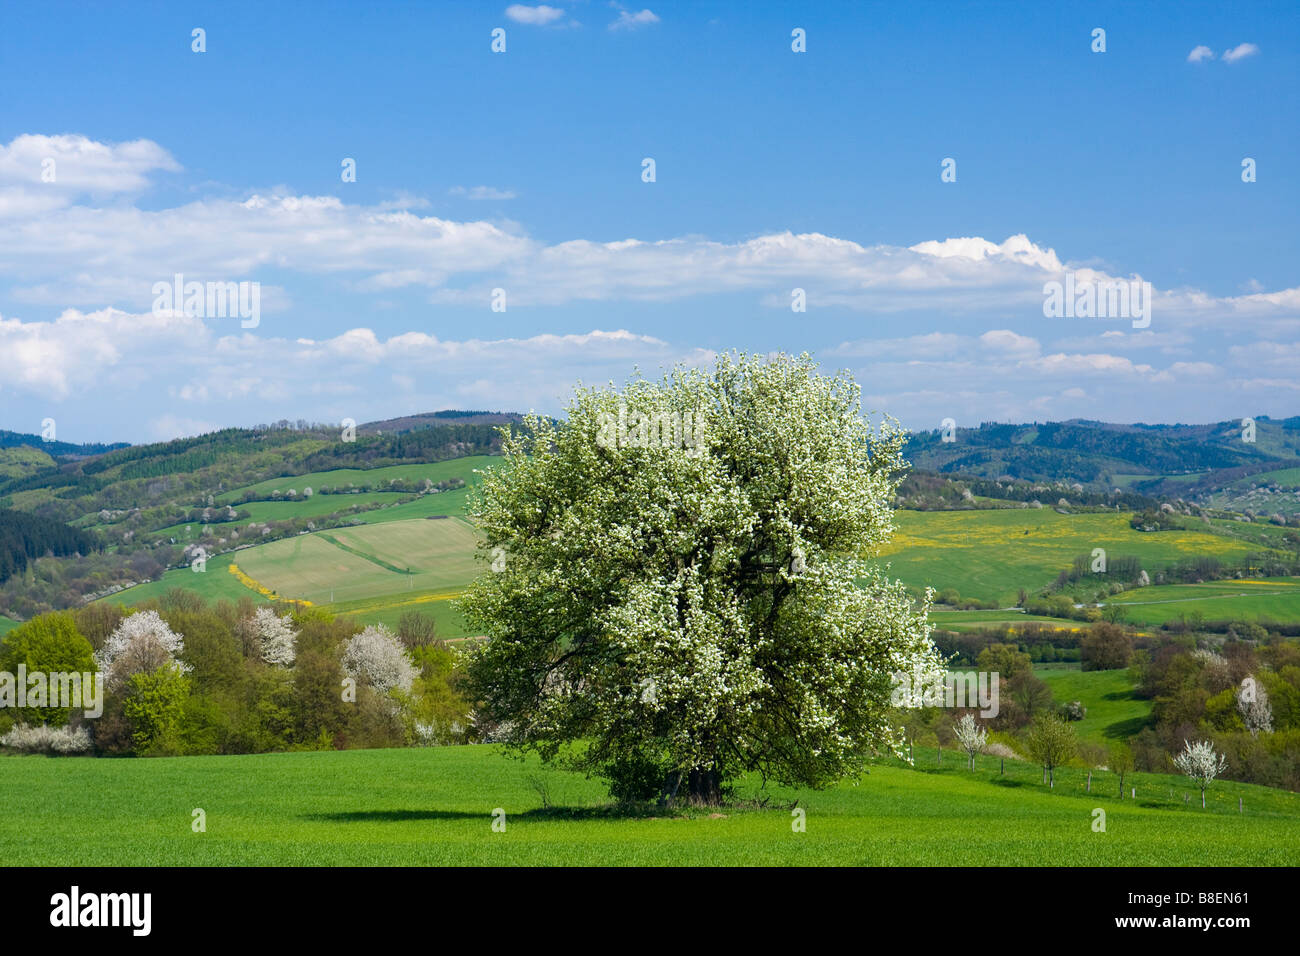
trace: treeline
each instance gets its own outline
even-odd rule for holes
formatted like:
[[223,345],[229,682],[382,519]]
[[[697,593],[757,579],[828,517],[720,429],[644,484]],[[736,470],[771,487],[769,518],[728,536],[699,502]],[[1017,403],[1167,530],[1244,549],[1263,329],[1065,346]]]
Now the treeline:
[[62,523],[12,510],[0,510],[0,582],[25,571],[30,560],[50,554],[57,556],[84,555],[98,549],[98,543],[91,535]]
[[459,687],[458,652],[438,639],[433,619],[414,611],[403,615],[396,631],[332,616],[317,609],[257,607],[250,599],[208,605],[194,593],[173,588],[159,600],[128,610],[107,603],[38,616],[9,632],[0,643],[0,670],[25,663],[29,671],[97,671],[103,674],[107,694],[100,717],[88,717],[76,709],[33,708],[0,710],[0,747],[31,750],[32,727],[49,724],[68,745],[63,751],[136,756],[253,753],[294,750],[369,748],[460,743],[480,739],[487,729],[477,726]]
[[[912,434],[904,452],[916,467],[934,471],[975,473],[987,476],[1005,475],[1032,480],[1072,479],[1086,482],[1102,480],[1119,470],[1137,473],[1170,474],[1238,467],[1266,458],[1280,460],[1281,456],[1266,454],[1261,447],[1240,443],[1240,430],[1233,422],[1202,426],[1115,426],[1092,422],[1061,422],[1017,425],[984,422],[977,428],[957,429],[954,441],[944,442],[940,430]],[[1281,423],[1284,429],[1295,428],[1291,421]]]

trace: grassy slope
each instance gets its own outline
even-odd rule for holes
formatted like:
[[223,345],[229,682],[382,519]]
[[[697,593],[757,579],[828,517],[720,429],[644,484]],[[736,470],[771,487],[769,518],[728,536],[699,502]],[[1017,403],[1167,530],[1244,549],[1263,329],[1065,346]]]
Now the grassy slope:
[[19,622],[3,616],[0,616],[0,636],[18,626]]
[[249,597],[258,603],[267,603],[267,599],[256,592],[243,586],[227,569],[232,560],[238,562],[240,555],[248,552],[242,551],[213,558],[208,561],[205,572],[197,573],[188,568],[167,571],[161,580],[136,586],[99,600],[127,606],[158,598],[171,588],[180,587],[196,592],[209,602],[224,600],[238,601],[241,597]]
[[1036,665],[1033,673],[1048,684],[1056,701],[1063,703],[1074,700],[1082,701],[1086,709],[1086,718],[1072,725],[1080,739],[1103,745],[1134,736],[1149,720],[1153,702],[1134,697],[1132,684],[1126,670],[1092,671],[1086,672],[1071,668]]
[[[822,792],[775,790],[773,802],[798,800],[807,813],[806,833],[793,833],[789,810],[726,810],[726,818],[611,818],[595,813],[560,816],[538,813],[542,801],[528,778],[541,775],[549,785],[552,804],[593,808],[606,802],[600,782],[503,759],[491,746],[156,759],[4,758],[0,764],[0,858],[28,865],[704,864],[987,865],[1291,865],[1300,853],[1300,796],[1246,785],[1215,783],[1207,811],[1182,803],[1190,785],[1181,778],[1137,774],[1138,801],[1116,799],[1114,777],[1094,771],[1094,793],[1085,793],[1082,771],[1061,770],[1054,793],[1041,786],[1038,768],[1010,760],[1005,778],[998,778],[996,758],[983,758],[974,773],[948,751],[942,769],[933,768],[934,752],[917,749],[918,770],[890,761],[854,782]],[[206,833],[191,832],[192,809],[206,812]],[[1106,833],[1091,830],[1096,806],[1107,811]],[[506,832],[492,832],[492,810],[506,810]],[[1248,812],[1237,815],[1237,796],[1242,795]]]
[[0,448],[0,477],[10,478],[15,477],[25,477],[45,468],[55,465],[55,460],[44,451],[25,446]]
[[1099,513],[1064,515],[1045,508],[984,511],[925,512],[905,511],[896,512],[897,534],[879,556],[892,564],[891,574],[914,586],[955,587],[962,596],[1014,604],[1019,586],[1033,591],[1048,584],[1080,554],[1090,554],[1093,548],[1105,548],[1111,557],[1135,555],[1151,570],[1197,555],[1212,555],[1227,561],[1256,549],[1247,543],[1200,531],[1141,533],[1128,527],[1129,513]]
[[435,483],[455,477],[463,478],[468,482],[473,469],[501,464],[501,458],[489,456],[469,456],[435,463],[418,463],[388,466],[372,469],[338,469],[295,476],[271,479],[231,491],[216,498],[218,504],[229,504],[249,489],[265,494],[277,490],[284,492],[294,488],[300,495],[306,487],[318,488],[323,485],[333,488],[354,484],[371,484],[392,479],[429,479]]
[[1213,581],[1197,584],[1154,586],[1136,589],[1114,596],[1110,601],[1124,605],[1127,610],[1126,620],[1132,623],[1156,625],[1200,612],[1206,620],[1253,620],[1266,619],[1279,622],[1300,620],[1300,578]]

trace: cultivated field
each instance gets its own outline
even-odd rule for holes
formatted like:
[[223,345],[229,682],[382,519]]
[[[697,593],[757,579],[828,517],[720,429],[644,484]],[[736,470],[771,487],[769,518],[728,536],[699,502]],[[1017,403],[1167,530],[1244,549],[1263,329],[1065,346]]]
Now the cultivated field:
[[465,585],[486,566],[475,561],[476,533],[467,521],[457,518],[407,520],[368,526],[337,529],[277,541],[234,555],[240,570],[278,595],[307,600],[317,604],[368,598],[408,591],[449,590]]
[[1095,513],[1064,515],[1045,508],[968,511],[896,511],[896,536],[880,553],[881,560],[892,563],[891,575],[917,587],[956,588],[963,597],[997,601],[1004,606],[1014,605],[1020,586],[1032,593],[1052,582],[1061,570],[1069,569],[1075,557],[1103,547],[1111,557],[1138,556],[1150,572],[1183,559],[1206,555],[1230,562],[1259,547],[1206,532],[1182,531],[1143,533],[1128,527],[1129,513]]
[[[1114,775],[1094,770],[1090,794],[1082,770],[1060,770],[1055,791],[1042,786],[1040,768],[1011,760],[1000,777],[996,758],[982,758],[973,773],[949,750],[937,767],[935,751],[916,748],[917,770],[884,760],[867,775],[823,792],[771,789],[769,809],[629,817],[610,814],[600,781],[505,759],[490,745],[461,747],[121,760],[15,757],[0,761],[0,858],[24,865],[783,865],[993,865],[1094,866],[1147,865],[1293,865],[1300,856],[1300,795],[1248,785],[1216,782],[1202,811],[1185,778],[1131,774],[1139,799],[1118,801]],[[791,802],[806,812],[806,832],[793,832]],[[1106,833],[1093,832],[1094,808],[1106,811]],[[194,809],[205,811],[206,833],[191,830]],[[493,810],[505,810],[506,831],[492,831]],[[545,811],[535,781],[561,810]],[[748,781],[744,791],[756,796],[758,781]]]

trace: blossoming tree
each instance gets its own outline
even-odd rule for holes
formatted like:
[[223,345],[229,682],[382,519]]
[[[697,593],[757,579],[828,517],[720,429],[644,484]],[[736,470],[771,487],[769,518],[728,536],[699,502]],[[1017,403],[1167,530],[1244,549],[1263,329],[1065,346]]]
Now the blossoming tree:
[[870,559],[892,534],[892,502],[903,468],[904,431],[888,419],[875,429],[862,416],[859,388],[846,373],[823,377],[809,357],[725,355],[711,371],[678,367],[658,383],[638,377],[624,388],[578,388],[563,424],[530,415],[525,435],[502,434],[505,465],[487,472],[473,507],[492,566],[460,600],[469,621],[489,638],[471,653],[467,672],[482,715],[499,722],[507,746],[606,777],[617,799],[690,797],[714,803],[734,776],[751,770],[784,783],[817,787],[860,772],[871,754],[902,751],[901,731],[890,720],[891,675],[897,672],[937,673],[941,665],[928,637],[929,596],[916,608],[900,583],[887,579]]

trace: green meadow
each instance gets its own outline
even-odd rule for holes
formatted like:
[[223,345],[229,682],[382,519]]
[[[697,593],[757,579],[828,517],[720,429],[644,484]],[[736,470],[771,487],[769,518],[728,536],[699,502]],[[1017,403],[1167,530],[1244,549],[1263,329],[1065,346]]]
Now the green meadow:
[[1075,557],[1103,547],[1111,557],[1138,556],[1150,572],[1183,559],[1211,555],[1227,563],[1259,548],[1246,542],[1203,531],[1184,530],[1150,533],[1138,532],[1129,527],[1129,513],[1091,513],[1064,515],[1045,507],[1041,509],[1016,509],[922,512],[901,510],[895,513],[896,535],[880,552],[881,563],[891,564],[890,574],[915,587],[955,588],[963,597],[997,601],[1004,606],[1014,605],[1021,586],[1032,593],[1052,582],[1060,571],[1070,568]]
[[1300,620],[1300,578],[1277,578],[1211,581],[1203,583],[1143,587],[1110,597],[1109,601],[1121,605],[1126,609],[1126,622],[1154,626],[1200,614],[1203,620],[1229,620],[1286,622]]
[[1080,740],[1106,745],[1134,736],[1149,722],[1153,702],[1136,697],[1133,692],[1134,688],[1126,670],[1084,671],[1076,667],[1038,664],[1034,668],[1034,675],[1048,684],[1056,701],[1062,703],[1077,700],[1082,702],[1087,710],[1085,718],[1071,724]]
[[[1094,770],[1090,793],[1083,770],[1064,768],[1053,791],[1042,785],[1040,768],[1009,760],[1003,777],[997,758],[982,758],[972,773],[961,756],[917,748],[915,769],[886,758],[861,777],[824,791],[769,788],[768,806],[622,814],[612,811],[600,781],[505,758],[491,745],[465,747],[143,759],[10,757],[0,760],[0,857],[15,865],[958,865],[1127,866],[1294,865],[1300,858],[1300,795],[1242,784],[1215,783],[1204,811],[1186,778],[1144,774],[1129,775],[1138,799],[1117,799],[1117,777]],[[746,780],[739,796],[759,797],[757,780]],[[1093,831],[1097,808],[1105,811],[1105,832]],[[205,832],[194,832],[195,810],[203,810]],[[493,831],[494,811],[503,811],[504,832]],[[796,833],[795,800],[806,830]]]
[[307,486],[316,489],[322,486],[338,488],[350,485],[376,487],[380,484],[396,479],[414,481],[428,479],[435,483],[453,478],[461,478],[469,482],[473,476],[473,470],[501,464],[501,459],[493,456],[470,456],[433,463],[419,463],[387,466],[371,469],[338,469],[270,479],[227,492],[216,499],[217,504],[229,504],[235,502],[244,492],[252,490],[261,496],[279,490],[282,494],[294,489],[300,497]]

